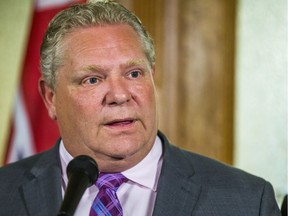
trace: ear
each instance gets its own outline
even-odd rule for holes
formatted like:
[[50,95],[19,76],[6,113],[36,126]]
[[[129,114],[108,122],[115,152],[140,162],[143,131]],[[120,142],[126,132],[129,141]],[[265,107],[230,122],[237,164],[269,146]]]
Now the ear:
[[53,120],[57,120],[55,104],[55,91],[51,89],[43,79],[44,78],[40,78],[38,84],[38,86],[39,92],[46,107],[47,108],[49,117]]

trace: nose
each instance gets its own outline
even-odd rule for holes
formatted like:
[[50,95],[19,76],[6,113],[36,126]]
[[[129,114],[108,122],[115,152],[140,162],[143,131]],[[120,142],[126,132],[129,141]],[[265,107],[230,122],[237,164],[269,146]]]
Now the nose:
[[130,101],[131,97],[132,97],[130,92],[129,90],[128,81],[123,78],[124,77],[118,77],[120,78],[111,79],[107,81],[108,85],[108,89],[107,93],[105,97],[105,102],[103,103],[110,105],[120,105]]

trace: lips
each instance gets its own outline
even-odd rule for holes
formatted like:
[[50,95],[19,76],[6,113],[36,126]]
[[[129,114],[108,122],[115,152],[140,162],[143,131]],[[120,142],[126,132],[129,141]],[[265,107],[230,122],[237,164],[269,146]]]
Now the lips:
[[108,126],[125,126],[133,123],[136,121],[133,119],[118,119],[120,120],[115,120],[107,122],[105,125]]

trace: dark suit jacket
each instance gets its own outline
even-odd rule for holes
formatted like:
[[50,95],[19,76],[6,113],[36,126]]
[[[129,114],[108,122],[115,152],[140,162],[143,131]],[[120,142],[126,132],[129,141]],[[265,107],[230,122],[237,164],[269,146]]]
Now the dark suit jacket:
[[[163,158],[163,164],[159,181],[155,206],[153,216],[239,216],[276,216],[280,215],[280,211],[276,203],[272,186],[264,180],[223,164],[202,156],[182,150],[170,144],[163,134],[160,131],[158,134],[162,141],[164,149]],[[0,216],[56,216],[61,203],[61,171],[59,153],[59,140],[56,145],[50,150],[31,157],[7,166],[0,169]]]

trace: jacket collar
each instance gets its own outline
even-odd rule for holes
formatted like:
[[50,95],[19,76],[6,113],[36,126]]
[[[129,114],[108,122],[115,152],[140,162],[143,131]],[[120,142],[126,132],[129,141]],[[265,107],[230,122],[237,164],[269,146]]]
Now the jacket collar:
[[166,137],[159,131],[157,135],[161,138],[163,145],[163,163],[159,181],[154,211],[152,215],[162,216],[187,215],[191,215],[194,207],[197,202],[201,190],[201,186],[193,182],[193,177],[195,173],[192,163],[188,160],[188,156],[186,152],[170,144]]
[[32,168],[25,173],[27,181],[20,187],[20,191],[27,210],[31,216],[50,215],[56,215],[59,209],[62,198],[61,185],[61,173],[59,153],[59,139],[56,145],[50,150],[45,153],[40,155]]

